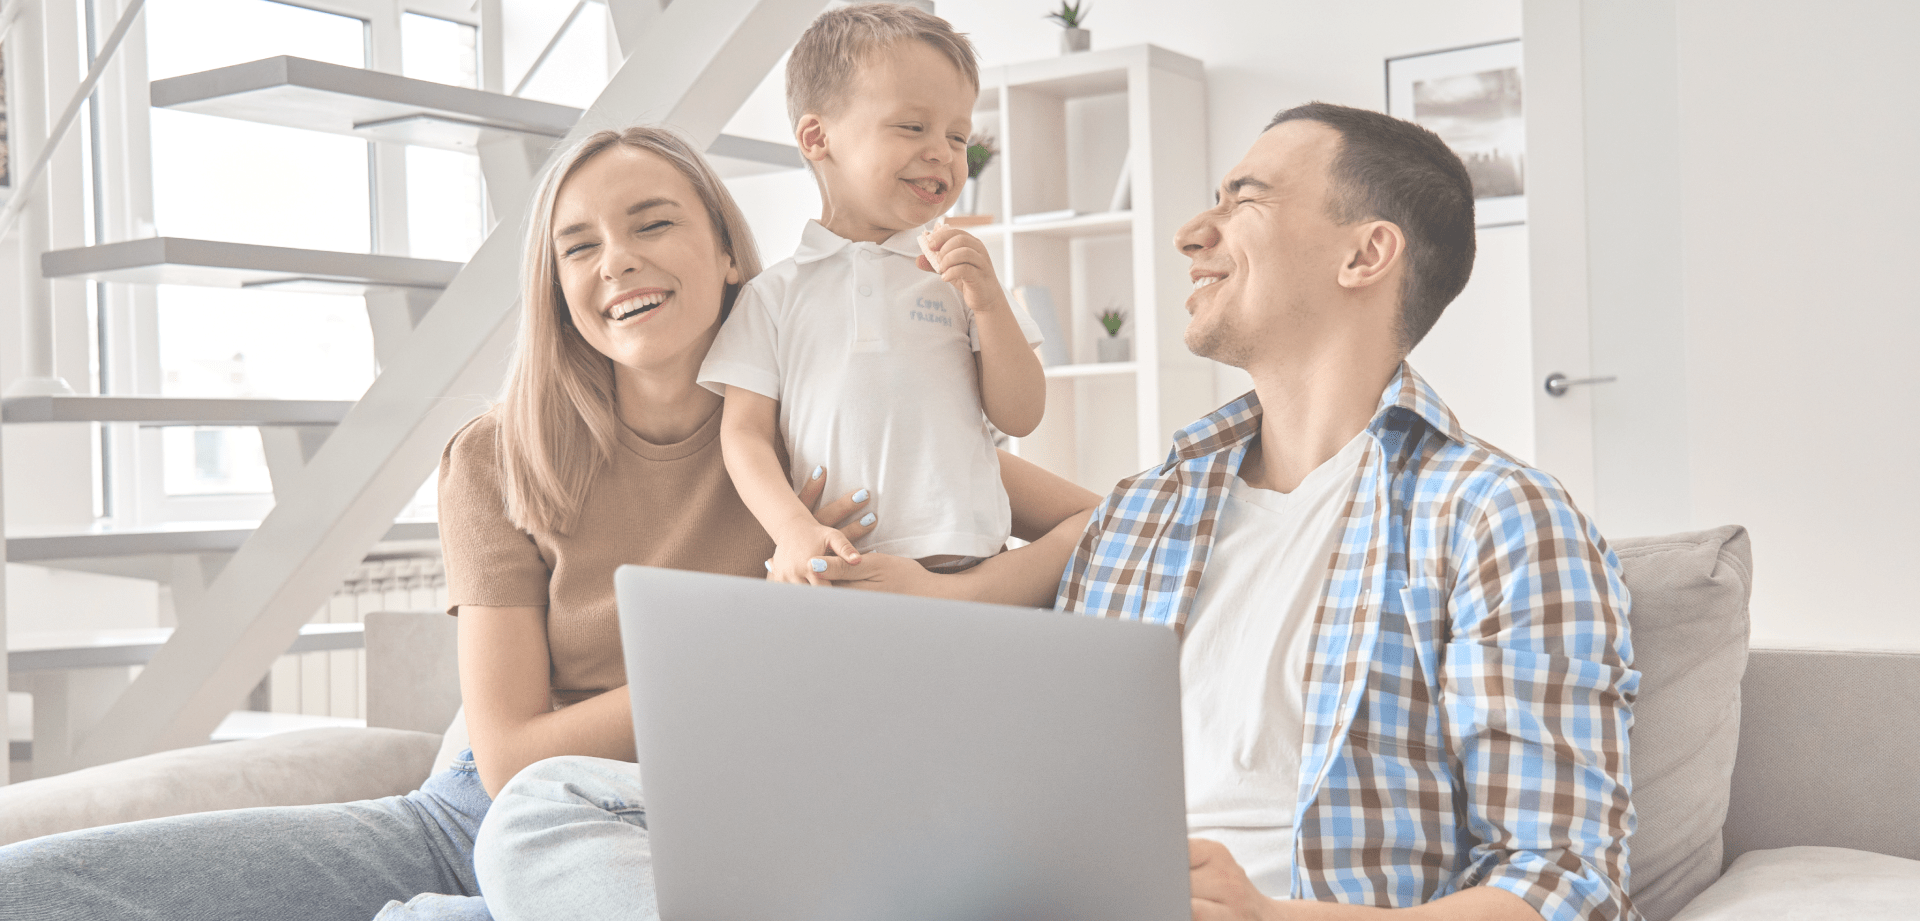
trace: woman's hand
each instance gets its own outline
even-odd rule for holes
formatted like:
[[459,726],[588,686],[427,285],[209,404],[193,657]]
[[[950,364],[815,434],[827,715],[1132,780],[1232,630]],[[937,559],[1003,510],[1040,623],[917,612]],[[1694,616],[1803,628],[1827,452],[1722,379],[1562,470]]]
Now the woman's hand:
[[798,522],[785,534],[772,535],[776,542],[776,557],[767,561],[768,578],[772,580],[819,585],[829,584],[832,580],[827,574],[831,566],[838,565],[843,573],[863,562],[853,543],[871,534],[878,518],[866,508],[872,499],[870,491],[863,488],[822,504],[825,482],[825,467],[816,467],[807,483],[799,490],[798,497],[803,505],[814,510],[814,522]]

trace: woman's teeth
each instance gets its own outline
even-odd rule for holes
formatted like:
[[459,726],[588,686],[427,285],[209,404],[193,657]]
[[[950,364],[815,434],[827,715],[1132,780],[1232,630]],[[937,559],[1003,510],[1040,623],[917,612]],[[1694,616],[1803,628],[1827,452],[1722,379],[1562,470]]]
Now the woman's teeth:
[[615,307],[615,321],[624,320],[650,310],[656,307],[665,300],[668,295],[664,292],[657,292],[648,294],[623,302]]

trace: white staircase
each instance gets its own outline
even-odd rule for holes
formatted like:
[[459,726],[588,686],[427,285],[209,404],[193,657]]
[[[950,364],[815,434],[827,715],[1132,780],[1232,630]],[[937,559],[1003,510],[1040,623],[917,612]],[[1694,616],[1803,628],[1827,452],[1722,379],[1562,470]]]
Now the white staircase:
[[58,745],[48,760],[69,769],[204,742],[285,652],[346,640],[351,631],[316,631],[307,623],[348,571],[380,543],[434,541],[435,524],[393,521],[437,463],[446,440],[498,392],[516,331],[523,220],[534,173],[551,148],[593,130],[645,121],[675,125],[708,151],[726,175],[800,167],[793,147],[720,134],[720,130],[827,0],[680,0],[661,10],[656,0],[608,0],[622,48],[638,48],[586,110],[285,56],[156,81],[149,86],[152,105],[404,144],[472,151],[480,156],[496,225],[468,263],[159,237],[46,252],[39,261],[43,276],[126,284],[165,284],[366,294],[380,373],[358,402],[182,399],[133,396],[21,396],[4,400],[6,423],[132,422],[142,425],[239,425],[260,427],[276,502],[263,521],[6,536],[7,559],[163,579],[171,585],[179,626],[168,634],[28,650],[4,659],[37,674],[61,667],[124,665],[135,655],[145,667],[129,685],[83,688],[52,736],[34,746]]

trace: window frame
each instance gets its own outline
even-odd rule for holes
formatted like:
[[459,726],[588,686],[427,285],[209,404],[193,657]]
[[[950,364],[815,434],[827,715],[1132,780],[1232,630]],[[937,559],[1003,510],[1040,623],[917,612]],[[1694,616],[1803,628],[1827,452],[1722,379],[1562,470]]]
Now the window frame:
[[[98,134],[93,141],[85,189],[50,204],[80,214],[89,195],[99,198],[101,219],[97,243],[155,236],[152,169],[151,106],[148,88],[145,16],[136,19],[96,93]],[[275,503],[272,493],[170,496],[164,490],[161,430],[113,422],[98,468],[106,513],[100,523],[118,528],[202,521],[249,521],[262,519]],[[83,314],[98,309],[93,331],[105,393],[150,396],[162,392],[157,291],[146,284],[100,283],[95,305],[77,296],[58,306]],[[358,19],[365,23],[365,66],[371,70],[401,74],[402,15],[413,12],[482,29],[482,14],[470,0],[262,0]],[[408,255],[406,145],[369,141],[369,185],[372,253]],[[100,29],[110,28],[124,10],[127,0],[83,0]],[[476,44],[478,72],[498,71],[483,35]]]

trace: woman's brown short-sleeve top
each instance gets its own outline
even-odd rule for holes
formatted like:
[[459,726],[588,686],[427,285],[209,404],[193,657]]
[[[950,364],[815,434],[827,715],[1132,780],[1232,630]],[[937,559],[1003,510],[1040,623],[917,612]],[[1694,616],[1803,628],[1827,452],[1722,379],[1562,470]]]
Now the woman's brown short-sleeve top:
[[455,435],[443,453],[439,485],[439,515],[451,614],[461,606],[545,606],[554,703],[558,707],[625,684],[613,581],[614,570],[624,563],[760,577],[775,545],[740,500],[723,465],[719,435],[721,414],[718,408],[696,433],[676,445],[654,445],[623,426],[616,458],[591,489],[579,520],[567,535],[519,529],[506,516],[497,441],[499,422],[495,411],[480,416]]

